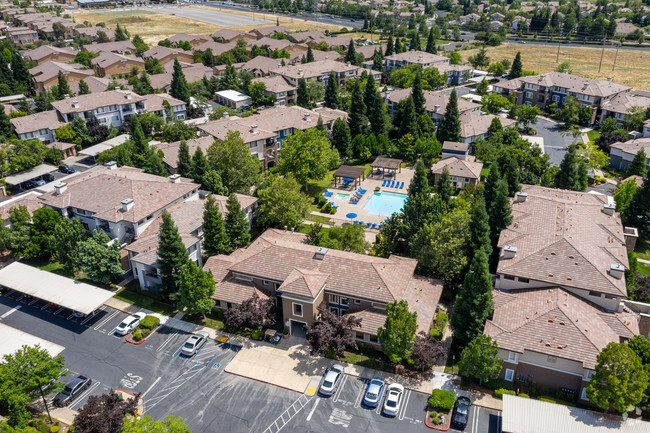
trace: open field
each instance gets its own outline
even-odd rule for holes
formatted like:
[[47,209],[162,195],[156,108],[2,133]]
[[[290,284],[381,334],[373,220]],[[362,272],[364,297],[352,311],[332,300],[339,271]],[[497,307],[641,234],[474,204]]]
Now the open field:
[[[232,29],[248,31],[258,27],[276,25],[276,17],[266,14],[246,12],[233,10],[221,11],[216,8],[202,7],[190,8],[163,8],[169,13],[159,12],[155,10],[138,10],[83,12],[74,14],[73,17],[77,23],[89,22],[93,25],[100,22],[104,22],[108,28],[114,28],[119,24],[126,27],[132,36],[138,33],[146,43],[155,44],[159,41],[179,33],[207,35],[225,27],[170,14],[176,13],[183,14],[186,9],[204,9],[206,14],[214,15],[215,19],[220,16],[242,15],[255,20],[259,20],[258,24],[231,26],[226,26]],[[292,30],[340,30],[340,27],[294,18],[279,17],[280,24],[285,26]]]
[[[521,52],[524,70],[534,70],[539,73],[554,71],[561,62],[569,61],[574,74],[590,78],[605,79],[610,76],[617,82],[630,86],[636,89],[650,90],[650,80],[647,72],[650,68],[650,51],[632,50],[619,50],[616,60],[616,69],[612,71],[616,53],[616,49],[605,49],[601,72],[598,71],[602,48],[581,48],[560,46],[559,64],[555,62],[557,53],[557,46],[549,46],[514,44],[503,44],[497,47],[487,47],[487,52],[491,62],[499,61],[505,58],[512,61],[519,50]],[[459,52],[465,61],[478,50],[476,50],[469,50]]]

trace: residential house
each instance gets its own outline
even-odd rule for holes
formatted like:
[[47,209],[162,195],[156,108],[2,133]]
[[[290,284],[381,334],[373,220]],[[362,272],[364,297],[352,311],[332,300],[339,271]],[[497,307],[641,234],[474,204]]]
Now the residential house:
[[441,159],[455,157],[459,159],[467,160],[470,156],[469,153],[470,145],[467,143],[448,141],[443,141],[442,148]]
[[5,31],[7,38],[11,40],[16,46],[20,48],[24,48],[28,44],[33,44],[39,39],[38,32],[34,30],[28,28],[22,27],[16,28],[7,28]]
[[48,61],[30,69],[30,72],[35,90],[38,92],[48,91],[52,85],[58,85],[58,75],[59,71],[63,72],[69,84],[73,83],[77,83],[81,80],[94,76],[94,71],[80,64],[72,64],[52,61]]
[[143,234],[148,227],[159,217],[162,211],[176,204],[197,199],[199,186],[190,180],[174,175],[169,178],[147,174],[141,169],[124,166],[119,168],[114,161],[102,166],[96,166],[72,178],[65,183],[60,182],[55,185],[55,191],[44,194],[39,197],[44,206],[58,211],[65,217],[78,219],[87,230],[103,230],[109,237],[118,239],[119,243],[127,243]]
[[422,67],[423,69],[443,65],[449,64],[449,58],[447,57],[435,54],[431,54],[423,51],[408,51],[401,53],[393,54],[384,58],[384,68],[389,75],[393,70],[402,68],[403,66],[418,65]]
[[260,160],[265,170],[277,165],[278,152],[285,140],[297,130],[303,131],[317,126],[318,118],[321,117],[326,128],[330,130],[336,118],[347,119],[347,113],[343,111],[330,109],[325,107],[312,110],[308,110],[298,106],[278,106],[258,111],[258,113],[245,118],[240,118],[236,116],[225,116],[220,119],[202,124],[198,126],[201,136],[208,135],[220,140],[225,140],[229,131],[239,132],[241,138],[249,148],[252,154]]
[[[441,91],[424,91],[425,103],[424,110],[431,118],[435,125],[439,125],[445,116],[447,104],[449,103],[450,95]],[[411,88],[397,89],[384,92],[384,101],[388,108],[388,111],[392,113],[396,112],[398,103],[410,96],[412,92]],[[481,105],[466,100],[462,98],[458,98],[458,108],[460,113],[471,112],[480,110]]]
[[[107,91],[110,84],[112,83],[113,79],[102,77],[89,76],[82,79],[87,84],[89,89],[91,93],[97,93]],[[120,84],[122,89],[130,89],[131,87],[125,79],[116,79],[115,81]],[[79,82],[73,82],[69,84],[71,89],[75,94],[79,94]]]
[[273,76],[271,77],[264,77],[253,79],[252,82],[260,82],[264,83],[266,88],[264,92],[264,96],[267,97],[273,96],[277,105],[288,105],[296,102],[297,94],[297,87],[287,83],[281,76]]
[[601,123],[609,117],[615,117],[619,126],[623,126],[623,125],[631,111],[638,110],[645,110],[650,107],[650,92],[635,90],[632,91],[620,93],[616,95],[602,105],[601,110],[600,121]]
[[650,168],[650,137],[641,137],[636,139],[630,140],[623,142],[616,142],[610,146],[610,161],[609,165],[617,171],[626,172],[628,168],[635,156],[640,150],[644,150],[646,157],[646,166]]
[[[182,69],[187,82],[192,83],[200,81],[204,78],[210,79],[213,75],[213,68],[207,67],[200,63],[188,63],[180,62]],[[170,88],[173,75],[173,70],[174,62],[169,62],[164,65],[165,73],[152,75],[150,77],[151,83],[154,90],[160,90],[164,92],[168,92]]]
[[460,85],[466,83],[474,74],[474,70],[472,66],[467,64],[459,65],[454,65],[441,63],[435,67],[440,74],[447,74],[447,84],[453,86]]
[[194,51],[200,51],[204,53],[208,48],[212,51],[213,57],[215,61],[218,56],[235,48],[235,44],[227,43],[221,43],[213,41],[208,41],[201,44],[195,47],[194,46]]
[[377,329],[385,324],[386,304],[406,299],[411,311],[417,312],[417,329],[427,332],[435,314],[442,289],[441,281],[414,276],[417,260],[391,255],[389,259],[308,245],[306,235],[269,228],[250,247],[237,250],[229,256],[221,255],[210,257],[203,268],[212,272],[216,284],[214,296],[216,308],[227,309],[246,300],[255,294],[261,298],[274,298],[277,305],[281,307],[282,323],[287,323],[291,335],[304,336],[304,327],[318,319],[318,309],[321,305],[338,315],[351,314],[361,319],[360,328],[350,330],[359,342],[378,345]]
[[480,20],[481,19],[480,15],[479,15],[475,13],[472,13],[467,15],[461,16],[457,19],[458,24],[462,25],[467,23],[468,22],[476,22]]
[[281,63],[281,59],[273,59],[268,57],[262,56],[256,56],[256,57],[243,64],[241,68],[243,70],[245,70],[251,73],[256,77],[263,77],[269,74],[272,70],[282,67]]
[[490,14],[489,19],[495,21],[503,21],[505,18],[506,17],[502,14],[498,12],[493,12],[495,13]]
[[320,47],[321,43],[325,43],[328,49],[332,51],[336,49],[341,50],[347,50],[349,44],[352,39],[348,36],[331,36],[333,37],[316,38],[307,40],[305,43],[308,46],[314,47],[318,45]]
[[96,118],[100,124],[118,128],[129,118],[133,115],[141,113],[145,110],[145,98],[130,91],[118,90],[113,90],[100,93],[93,93],[85,95],[78,95],[73,98],[69,98],[62,100],[53,102],[52,105],[62,119],[67,122],[72,122],[75,117],[80,117],[86,121],[92,118]]
[[27,62],[33,61],[40,65],[48,61],[55,61],[63,63],[68,63],[74,60],[78,52],[72,48],[68,47],[59,48],[49,45],[43,45],[39,47],[25,52],[24,51],[23,56]]
[[[156,149],[163,152],[163,162],[170,173],[174,174],[178,173],[178,160],[181,141],[175,141],[177,142],[161,143],[156,144]],[[202,137],[185,140],[189,150],[190,155],[193,155],[199,147],[205,155],[208,149],[215,141],[214,137],[208,135]]]
[[157,59],[160,64],[164,65],[177,59],[181,62],[190,63],[194,63],[194,58],[192,52],[160,46],[155,46],[142,54],[143,59],[148,60]]
[[[271,76],[281,76],[290,84],[297,87],[301,79],[310,80],[315,80],[323,83],[324,88],[326,86],[329,79],[330,72],[334,72],[339,85],[340,86],[344,85],[348,80],[360,77],[363,71],[363,68],[331,60],[322,61],[285,66],[270,71]],[[381,79],[381,73],[378,72],[372,76],[377,81]]]
[[210,38],[205,36],[199,35],[192,35],[180,33],[168,38],[173,48],[174,47],[178,47],[178,44],[184,41],[189,42],[192,47],[195,47],[210,40]]
[[480,138],[485,139],[489,137],[490,133],[489,129],[494,119],[498,118],[503,128],[506,128],[514,125],[517,121],[508,118],[485,113],[485,112],[477,110],[478,111],[468,111],[461,113],[460,117],[461,125],[461,137],[463,142],[468,143],[474,143]]
[[0,203],[0,217],[5,227],[11,228],[11,223],[8,219],[12,210],[20,208],[21,206],[25,206],[30,215],[34,215],[32,214],[43,206],[38,198],[42,193],[31,191],[24,194],[8,198]]
[[240,39],[244,39],[245,41],[249,41],[256,40],[257,37],[249,33],[239,30],[235,30],[224,28],[213,33],[211,36],[216,42],[225,43],[232,43],[233,45]]
[[157,94],[151,94],[142,96],[144,97],[145,112],[156,114],[167,120],[167,110],[165,109],[166,101],[169,105],[173,119],[171,120],[185,120],[187,115],[186,103],[184,101],[177,99],[166,93],[161,93]]
[[512,21],[511,26],[512,31],[517,31],[521,28],[519,27],[527,28],[531,20],[527,18],[520,16],[515,16]]
[[94,41],[98,39],[101,31],[112,41],[115,39],[115,30],[110,29],[102,27],[96,27],[76,27],[74,30],[74,36],[86,38]]
[[66,124],[58,118],[57,111],[51,110],[32,114],[27,116],[11,118],[10,121],[17,136],[20,140],[38,139],[46,143],[50,143],[56,141],[55,131]]
[[608,80],[599,80],[586,78],[570,74],[566,72],[549,72],[542,75],[522,77],[493,84],[493,91],[504,96],[515,95],[515,105],[535,105],[544,110],[549,110],[549,106],[555,102],[560,108],[566,101],[567,97],[574,97],[581,105],[590,107],[592,111],[592,124],[597,119],[603,106],[617,95],[629,91],[631,87]]
[[237,110],[242,108],[249,107],[252,103],[251,97],[238,91],[234,90],[223,90],[221,91],[215,92],[215,101],[220,104],[227,107],[232,108]]
[[[162,216],[158,216],[136,239],[124,248],[128,253],[129,261],[134,277],[138,279],[141,289],[157,292],[156,288],[162,282],[159,276],[158,253],[159,239],[162,222]],[[179,234],[188,253],[189,259],[202,268],[203,215],[206,195],[201,197],[197,200],[178,202],[165,209],[171,216],[178,230]],[[254,215],[257,202],[257,198],[240,194],[235,194],[250,224]],[[213,195],[223,216],[227,215],[226,202],[228,197],[217,195]]]
[[[293,43],[287,39],[282,39],[280,40],[266,37],[261,39],[248,42],[247,47],[250,51],[253,46],[262,47],[266,47],[268,55],[271,56],[276,49],[279,52],[286,50],[287,52],[291,52],[295,51],[297,47],[295,48]],[[304,49],[299,50],[306,52],[308,48],[304,45]]]
[[481,171],[483,167],[483,163],[477,162],[473,156],[466,155],[461,157],[455,155],[449,157],[445,157],[443,152],[443,157],[432,166],[431,170],[434,175],[434,181],[436,185],[445,168],[448,171],[452,187],[456,189],[462,189],[469,185],[477,185],[480,180]]
[[[335,51],[324,51],[317,49],[312,49],[312,53],[315,61],[322,61],[326,60],[343,61],[344,56]],[[294,64],[301,63],[303,58],[306,58],[307,52],[305,51],[295,51],[289,53],[290,55],[289,61]]]
[[96,53],[107,52],[111,52],[119,54],[127,54],[136,52],[136,48],[130,40],[123,41],[119,41],[102,43],[95,43],[84,45],[82,48],[83,51],[87,51]]
[[286,35],[288,35],[290,31],[287,27],[283,26],[271,26],[267,27],[261,27],[252,30],[248,33],[256,38],[256,39],[269,38],[279,33],[283,33]]
[[140,58],[132,55],[126,55],[109,52],[102,52],[99,56],[91,60],[91,65],[97,74],[101,77],[121,75],[128,75],[135,69],[139,72],[145,69],[144,61]]

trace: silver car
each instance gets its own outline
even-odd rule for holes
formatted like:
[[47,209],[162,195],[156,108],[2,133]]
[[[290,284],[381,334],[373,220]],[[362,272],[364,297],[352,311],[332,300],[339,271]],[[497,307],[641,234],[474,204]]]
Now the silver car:
[[335,364],[330,368],[326,371],[325,375],[320,384],[319,389],[319,393],[323,395],[329,396],[334,394],[343,377],[344,373],[344,367],[338,364]]
[[138,312],[128,317],[121,322],[115,329],[115,333],[119,335],[126,335],[133,331],[139,324],[141,320],[145,318],[146,314],[142,312]]
[[188,357],[195,355],[198,351],[206,342],[209,336],[207,332],[203,331],[199,331],[188,338],[182,348],[181,351],[182,354]]

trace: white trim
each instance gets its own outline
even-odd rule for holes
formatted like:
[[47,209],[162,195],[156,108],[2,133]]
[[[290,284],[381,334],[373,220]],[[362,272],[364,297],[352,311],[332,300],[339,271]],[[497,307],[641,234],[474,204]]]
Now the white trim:
[[318,294],[313,300],[308,299],[304,299],[296,298],[289,296],[288,296],[283,293],[282,292],[281,298],[299,302],[305,303],[313,305],[315,304],[316,298],[318,298]]
[[[304,311],[304,307],[302,303],[292,303],[292,315],[298,317],[303,317]],[[295,308],[296,305],[300,306],[300,314],[297,314]]]
[[590,401],[587,396],[586,391],[586,387],[583,387],[581,390],[580,399],[586,401]]
[[510,369],[506,368],[505,371],[504,376],[504,380],[511,382],[514,380],[514,372],[516,372],[512,369]]
[[[518,352],[508,351],[508,357],[506,361],[513,364],[517,364],[518,358]],[[511,355],[513,355],[514,353],[514,357],[511,359]]]
[[289,325],[289,334],[292,335],[292,326],[294,322],[296,323],[300,323],[304,325],[307,325],[307,323],[305,322],[292,319],[289,319],[290,324]]
[[[526,364],[546,369],[576,376],[583,378],[583,374],[580,374],[550,367],[543,365],[526,361],[521,361],[520,359],[519,363]],[[561,358],[564,359],[566,358]]]

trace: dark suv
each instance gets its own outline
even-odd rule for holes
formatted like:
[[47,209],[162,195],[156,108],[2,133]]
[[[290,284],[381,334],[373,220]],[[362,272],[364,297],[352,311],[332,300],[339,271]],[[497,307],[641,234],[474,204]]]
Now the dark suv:
[[62,173],[67,174],[71,174],[76,172],[76,171],[73,167],[64,164],[59,166],[59,171]]
[[91,385],[92,379],[84,375],[80,375],[67,384],[62,391],[57,394],[53,400],[53,402],[56,406],[61,407],[67,406],[85,390]]

